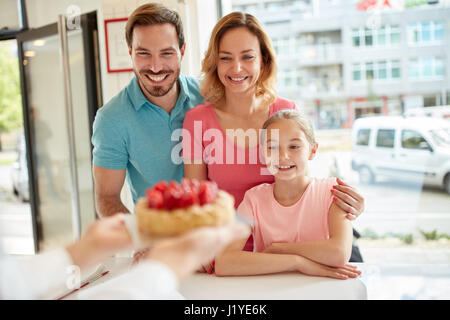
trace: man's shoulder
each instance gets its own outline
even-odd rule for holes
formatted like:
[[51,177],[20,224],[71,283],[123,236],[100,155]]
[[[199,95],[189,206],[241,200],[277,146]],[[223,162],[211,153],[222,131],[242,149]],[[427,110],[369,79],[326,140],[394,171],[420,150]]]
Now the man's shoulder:
[[196,87],[197,90],[199,88],[199,84],[200,80],[197,78],[190,76],[186,76],[188,75],[181,74],[181,77],[183,77],[187,84],[191,86]]
[[125,113],[127,109],[126,107],[130,105],[131,103],[129,100],[126,90],[126,88],[123,88],[122,90],[113,97],[107,102],[98,110],[98,114],[101,114],[102,116],[115,117],[121,117]]
[[194,103],[194,106],[203,103],[203,98],[200,92],[199,84],[200,80],[197,78],[181,74],[180,77],[185,84],[185,87],[186,93]]

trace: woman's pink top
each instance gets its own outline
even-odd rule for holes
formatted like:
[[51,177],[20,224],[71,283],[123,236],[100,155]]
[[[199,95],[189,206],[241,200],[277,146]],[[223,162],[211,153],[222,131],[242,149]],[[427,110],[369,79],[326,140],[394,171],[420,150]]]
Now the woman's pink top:
[[[220,126],[213,107],[209,102],[195,107],[186,113],[185,119],[183,125],[183,158],[184,162],[191,161],[191,163],[196,163],[193,161],[203,159],[207,163],[208,175],[208,180],[216,182],[219,188],[228,192],[235,197],[235,207],[237,208],[241,202],[246,191],[253,187],[262,183],[270,183],[274,182],[273,176],[268,173],[264,161],[263,154],[260,155],[260,149],[259,144],[251,148],[243,148],[238,146],[227,136]],[[270,116],[277,111],[284,109],[296,109],[295,102],[281,98],[277,98],[275,102],[270,106]],[[259,131],[254,133],[259,134]]]
[[261,252],[273,243],[291,243],[304,241],[325,240],[329,238],[328,215],[332,200],[333,195],[330,191],[336,183],[336,178],[330,178],[322,179],[312,178],[308,186],[299,201],[291,206],[287,207],[281,205],[275,198],[273,192],[273,184],[264,183],[251,189],[246,192],[243,200],[238,208],[238,213],[253,222],[253,228],[252,232],[254,244],[253,252]]

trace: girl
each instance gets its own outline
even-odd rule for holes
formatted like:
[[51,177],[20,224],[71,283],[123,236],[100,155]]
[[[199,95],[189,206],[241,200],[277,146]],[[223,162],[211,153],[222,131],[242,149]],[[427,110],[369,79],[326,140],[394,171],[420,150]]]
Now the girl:
[[[236,207],[240,204],[247,190],[262,183],[272,183],[274,178],[269,174],[261,174],[266,167],[260,160],[260,145],[258,140],[259,134],[254,135],[255,139],[249,138],[252,132],[258,133],[265,121],[274,113],[283,109],[296,109],[294,102],[276,96],[276,75],[277,71],[274,51],[269,38],[256,18],[249,14],[234,12],[221,18],[213,29],[209,46],[202,64],[203,79],[201,83],[201,93],[205,98],[205,103],[194,108],[187,112],[183,125],[183,145],[184,175],[188,178],[205,179],[215,181],[220,188],[234,195]],[[354,220],[364,209],[364,199],[352,188],[338,181],[336,197],[339,199],[336,203],[348,213],[348,218]],[[248,252],[253,250],[253,240],[249,239],[245,248]],[[212,266],[205,266],[205,271],[212,272]],[[244,163],[237,155],[244,155]],[[212,132],[217,134],[207,135]]]
[[345,279],[358,276],[360,272],[353,266],[347,264],[350,257],[352,246],[352,225],[346,217],[346,213],[334,203],[333,187],[336,183],[336,178],[318,179],[307,176],[307,162],[314,158],[318,145],[315,141],[311,123],[295,110],[283,110],[276,113],[264,123],[263,128],[267,130],[267,138],[262,141],[266,154],[267,167],[274,176],[275,182],[271,184],[265,183],[248,190],[238,208],[240,214],[253,221],[254,252],[243,252],[244,241],[235,242],[220,256],[216,258],[215,271],[217,275],[249,275],[273,273],[287,271],[298,271],[305,274]]

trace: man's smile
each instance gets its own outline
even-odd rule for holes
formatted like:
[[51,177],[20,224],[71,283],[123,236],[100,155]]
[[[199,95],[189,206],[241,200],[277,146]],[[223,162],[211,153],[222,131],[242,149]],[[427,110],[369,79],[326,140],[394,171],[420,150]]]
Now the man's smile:
[[145,77],[149,80],[154,83],[160,83],[167,79],[167,77],[171,74],[169,73],[168,73],[160,75],[153,75],[146,73],[144,73]]

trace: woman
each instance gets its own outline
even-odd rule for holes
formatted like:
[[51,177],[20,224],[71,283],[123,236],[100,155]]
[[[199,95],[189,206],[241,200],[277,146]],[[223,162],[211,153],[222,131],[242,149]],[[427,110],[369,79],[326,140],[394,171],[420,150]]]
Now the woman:
[[[266,120],[277,111],[284,109],[296,109],[294,102],[277,97],[275,87],[277,70],[274,51],[269,38],[256,18],[249,14],[233,12],[219,20],[213,30],[209,46],[202,64],[203,79],[200,90],[207,102],[187,112],[183,125],[183,153],[185,177],[212,180],[216,182],[219,188],[226,190],[235,197],[235,207],[237,208],[247,190],[262,183],[274,183],[274,177],[265,171],[264,158],[260,156],[259,140],[259,131]],[[363,211],[364,199],[354,189],[339,180],[335,193],[337,199],[336,204],[348,213],[347,217],[352,221]],[[253,243],[250,238],[244,249],[252,252]],[[212,270],[207,266],[207,272]]]

